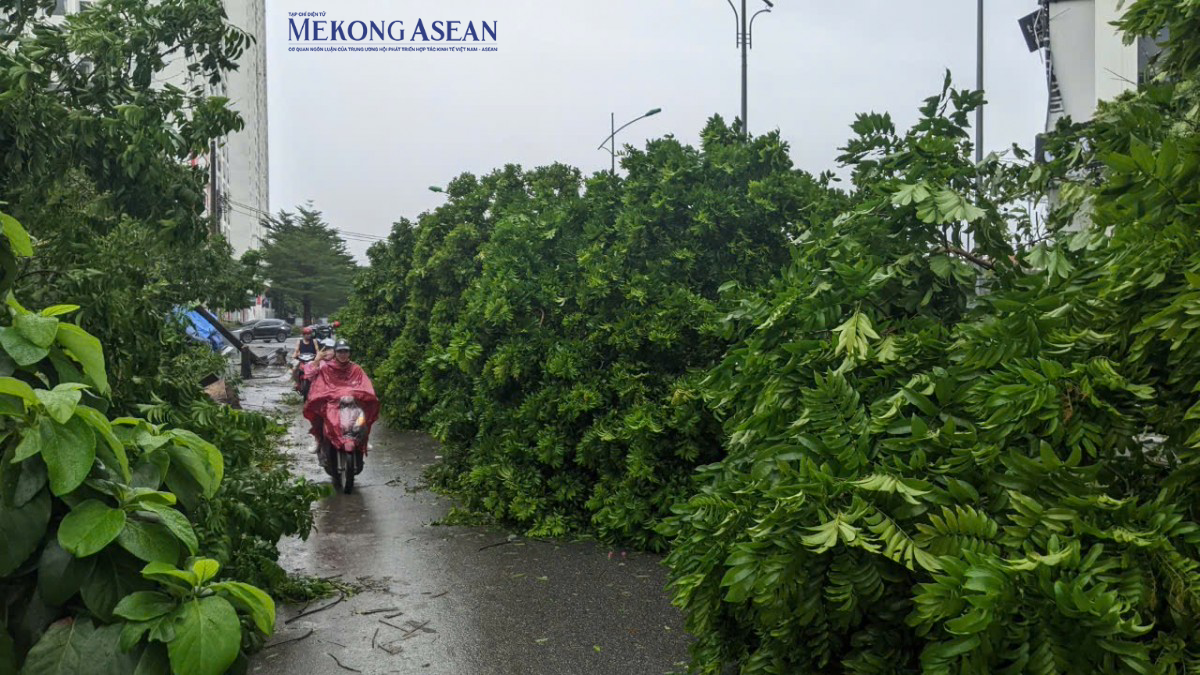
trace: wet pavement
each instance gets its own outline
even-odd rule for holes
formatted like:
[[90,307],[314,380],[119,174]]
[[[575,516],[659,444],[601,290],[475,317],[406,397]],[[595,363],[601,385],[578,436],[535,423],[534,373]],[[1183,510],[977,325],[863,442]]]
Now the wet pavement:
[[[368,458],[352,495],[337,494],[315,504],[316,531],[306,540],[281,541],[281,564],[291,572],[339,579],[363,588],[354,596],[316,601],[305,607],[280,607],[276,631],[265,650],[255,656],[249,672],[261,675],[422,673],[432,675],[553,675],[656,674],[684,672],[688,649],[680,613],[669,604],[661,558],[587,543],[535,541],[493,529],[435,525],[454,504],[424,487],[422,470],[437,460],[438,444],[424,434],[394,431],[381,424],[373,430]],[[310,479],[329,482],[317,464],[297,400],[288,402],[289,382],[283,368],[258,368],[241,390],[244,408],[278,412],[292,426],[286,452],[294,458],[293,471]],[[254,345],[264,355],[278,346]]]

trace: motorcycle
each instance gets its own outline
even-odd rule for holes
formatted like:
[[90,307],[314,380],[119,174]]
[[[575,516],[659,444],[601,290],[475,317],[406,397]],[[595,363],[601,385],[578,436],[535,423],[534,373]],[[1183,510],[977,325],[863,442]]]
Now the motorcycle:
[[344,494],[350,494],[354,486],[355,478],[363,469],[366,450],[367,429],[365,412],[353,396],[344,396],[337,403],[337,427],[341,434],[339,441],[324,437],[318,447],[318,453],[322,465],[333,480],[335,489],[344,489]]
[[293,374],[294,388],[305,400],[307,398],[316,359],[316,355],[311,353],[303,353],[299,355],[293,368]]
[[369,445],[368,441],[371,428],[378,417],[379,403],[370,380],[357,364],[332,361],[317,370],[312,379],[303,415],[313,424],[311,432],[316,439],[318,459],[325,472],[333,478],[334,487],[348,495],[352,491],[356,477],[363,469]]

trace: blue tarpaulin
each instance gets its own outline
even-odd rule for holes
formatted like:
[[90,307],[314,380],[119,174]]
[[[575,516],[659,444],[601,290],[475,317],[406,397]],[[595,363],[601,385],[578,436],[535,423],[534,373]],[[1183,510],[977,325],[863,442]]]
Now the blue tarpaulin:
[[187,335],[199,341],[206,342],[214,352],[220,352],[224,345],[223,338],[214,326],[209,323],[202,315],[195,311],[188,311],[178,306],[175,311],[175,316],[182,320]]

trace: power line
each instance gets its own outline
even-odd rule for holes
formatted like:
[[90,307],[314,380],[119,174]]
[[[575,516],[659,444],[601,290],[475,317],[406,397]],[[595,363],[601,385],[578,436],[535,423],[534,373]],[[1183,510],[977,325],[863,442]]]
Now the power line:
[[[270,213],[249,205],[230,199],[226,195],[223,199],[231,210],[245,216],[261,218],[275,224],[281,224],[279,220]],[[331,228],[344,238],[355,241],[366,242],[374,242],[386,240],[388,237],[372,234]]]

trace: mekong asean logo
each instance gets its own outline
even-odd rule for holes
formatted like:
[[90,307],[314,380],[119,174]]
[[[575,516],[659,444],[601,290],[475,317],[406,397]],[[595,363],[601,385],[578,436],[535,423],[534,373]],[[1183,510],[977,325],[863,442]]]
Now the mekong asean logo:
[[323,52],[498,52],[498,21],[460,20],[437,20],[429,21],[419,18],[412,22],[396,19],[359,19],[345,20],[332,18],[324,11],[288,11],[288,51]]

